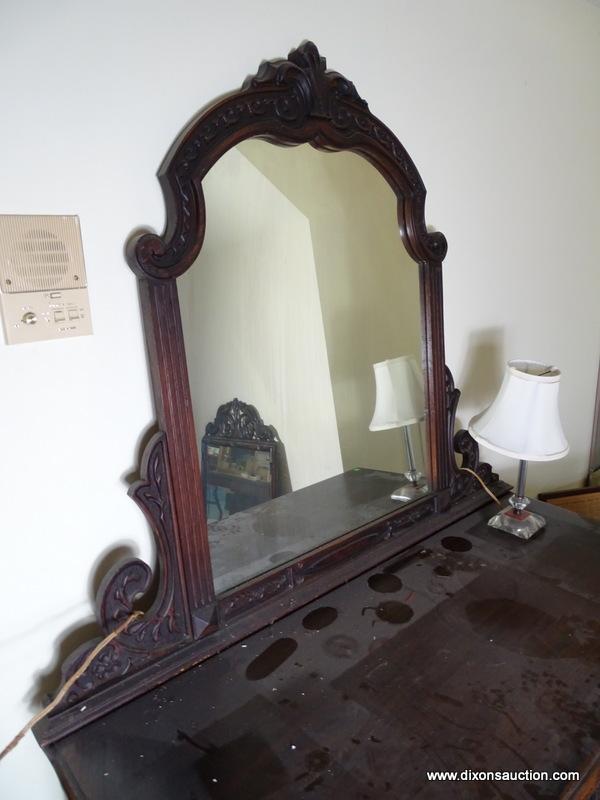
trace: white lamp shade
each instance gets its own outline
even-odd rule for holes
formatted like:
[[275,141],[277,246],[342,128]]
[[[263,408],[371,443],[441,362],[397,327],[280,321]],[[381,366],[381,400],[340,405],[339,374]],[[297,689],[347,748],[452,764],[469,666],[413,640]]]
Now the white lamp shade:
[[558,398],[560,371],[554,367],[532,361],[509,361],[507,366],[502,385],[497,396],[489,408],[472,419],[469,425],[469,433],[481,444],[504,455],[527,461],[546,461],[558,459],[566,455],[569,449],[559,417]]
[[410,425],[423,419],[424,413],[424,399],[422,375],[413,356],[402,356],[397,358],[376,363],[373,366],[376,386],[376,400],[374,414],[368,429],[375,431],[388,429]]

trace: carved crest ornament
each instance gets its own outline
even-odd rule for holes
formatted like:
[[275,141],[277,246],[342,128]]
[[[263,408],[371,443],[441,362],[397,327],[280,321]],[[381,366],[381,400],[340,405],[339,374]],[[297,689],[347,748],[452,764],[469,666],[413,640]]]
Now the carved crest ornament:
[[[140,559],[129,559],[115,566],[102,581],[97,598],[97,617],[102,637],[116,628],[141,601],[148,610],[101,652],[75,684],[60,706],[35,729],[44,746],[218,651],[284,613],[291,603],[308,602],[316,591],[321,593],[339,584],[352,564],[357,573],[397,552],[487,501],[476,479],[458,468],[453,449],[461,454],[465,465],[498,491],[504,487],[488,465],[479,463],[477,445],[465,430],[454,435],[454,421],[459,395],[444,361],[441,266],[447,243],[442,233],[428,232],[425,221],[425,188],[416,167],[397,137],[371,112],[351,81],[329,69],[313,43],[305,42],[285,59],[264,62],[239,90],[219,100],[195,117],[176,139],[158,174],[166,204],[166,226],[162,235],[147,232],[134,235],[127,244],[127,260],[138,277],[159,430],[147,446],[141,465],[141,478],[128,491],[148,520],[156,543],[157,565],[155,572]],[[431,494],[363,528],[325,546],[221,596],[215,598],[202,494],[196,432],[194,427],[175,279],[193,264],[203,244],[205,216],[202,180],[210,168],[227,150],[251,136],[286,145],[307,143],[324,150],[350,150],[366,158],[385,178],[398,198],[398,224],[407,252],[417,263],[420,275],[423,328],[423,353]],[[210,433],[271,442],[273,434],[251,407],[237,401],[220,408]],[[72,675],[98,640],[83,644],[64,664],[63,680]]]
[[205,432],[208,436],[248,441],[275,442],[277,438],[272,427],[265,424],[254,406],[234,398],[234,400],[219,407],[214,421],[207,424]]

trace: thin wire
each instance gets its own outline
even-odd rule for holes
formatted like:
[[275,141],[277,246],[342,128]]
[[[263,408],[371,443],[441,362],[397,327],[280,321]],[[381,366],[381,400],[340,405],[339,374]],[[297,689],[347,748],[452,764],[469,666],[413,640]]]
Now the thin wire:
[[468,468],[460,467],[459,470],[467,472],[474,476],[480,483],[483,488],[492,499],[500,506],[502,505],[500,501],[496,495],[490,490],[481,478],[476,472]]
[[33,727],[57,707],[75,682],[83,675],[100,652],[114,639],[128,627],[131,622],[143,615],[143,611],[136,611],[126,619],[126,620],[107,636],[91,651],[77,671],[67,680],[55,697],[51,702],[28,722],[0,753],[0,761],[10,752],[11,752],[27,733]]

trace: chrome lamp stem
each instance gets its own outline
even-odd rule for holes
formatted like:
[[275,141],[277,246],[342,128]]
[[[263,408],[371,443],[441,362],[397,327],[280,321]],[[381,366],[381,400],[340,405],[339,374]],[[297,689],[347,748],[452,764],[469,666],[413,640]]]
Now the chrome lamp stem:
[[408,470],[404,473],[407,480],[407,482],[392,493],[391,498],[394,500],[400,500],[406,502],[412,501],[425,494],[429,491],[426,479],[417,469],[414,453],[414,449],[411,435],[408,424],[402,427],[408,465]]

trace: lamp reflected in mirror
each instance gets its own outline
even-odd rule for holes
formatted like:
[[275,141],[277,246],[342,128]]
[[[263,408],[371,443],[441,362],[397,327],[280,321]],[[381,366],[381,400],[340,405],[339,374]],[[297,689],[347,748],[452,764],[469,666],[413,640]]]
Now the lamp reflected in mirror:
[[413,356],[407,355],[373,364],[376,389],[376,400],[374,414],[368,429],[372,432],[401,428],[403,433],[408,469],[405,473],[406,483],[392,492],[390,499],[407,502],[414,500],[428,492],[427,481],[417,469],[415,458],[415,446],[413,440],[414,425],[417,427],[417,435],[421,436],[418,424],[424,420],[424,399],[422,375]]

